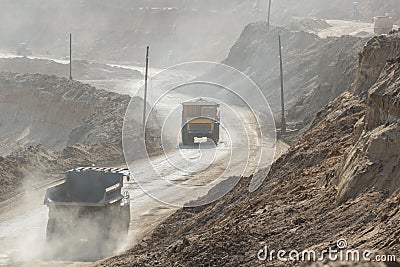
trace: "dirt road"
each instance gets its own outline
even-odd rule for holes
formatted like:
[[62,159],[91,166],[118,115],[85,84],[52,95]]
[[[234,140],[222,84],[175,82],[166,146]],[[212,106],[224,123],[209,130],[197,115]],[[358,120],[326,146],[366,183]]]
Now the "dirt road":
[[[45,187],[16,200],[18,203],[10,205],[8,208],[2,210],[0,217],[0,265],[6,265],[12,262],[18,263],[35,261],[38,266],[69,266],[76,263],[56,262],[44,262],[40,260],[45,240],[45,231],[47,220],[47,208],[42,205]],[[141,190],[137,184],[131,182],[128,186],[131,197],[131,223],[129,237],[128,237],[130,245],[140,242],[143,237],[165,218],[174,212],[178,208],[159,202]],[[163,175],[169,181],[183,185],[188,185],[195,181],[194,185],[199,187],[203,185],[224,172],[224,168],[230,159],[230,141],[225,133],[221,137],[221,144],[215,150],[215,159],[211,167],[198,173],[196,169],[192,169],[193,174],[189,175],[169,163],[181,157],[181,150],[177,149],[168,154],[169,162],[163,157],[158,157],[152,158],[152,162]],[[168,188],[160,188],[157,183],[152,183],[151,187],[155,191],[162,190],[169,195],[173,195],[175,200],[182,202],[193,200],[205,194],[204,190],[195,190],[196,194],[190,195],[183,195],[179,194],[179,190],[171,185],[172,190]],[[199,148],[197,149],[185,149],[184,153],[184,157],[192,160],[197,160],[202,157],[203,150]],[[147,171],[147,165],[137,162],[138,171],[146,175]],[[285,145],[281,145],[280,149],[285,149]],[[222,175],[222,179],[229,178]],[[246,173],[251,172],[251,167]],[[255,164],[254,160],[249,163]],[[255,140],[258,138],[251,138]]]
[[[206,144],[195,147],[179,149],[178,140],[174,148],[169,149],[165,155],[150,158],[156,172],[162,176],[164,181],[168,181],[169,185],[164,187],[162,182],[152,178],[146,187],[149,194],[156,193],[167,196],[170,201],[182,204],[195,199],[206,194],[210,187],[203,186],[212,182],[221,181],[235,174],[251,175],[258,166],[258,148],[262,149],[267,153],[274,153],[275,147],[272,139],[264,143],[260,142],[255,118],[251,111],[247,110],[242,107],[231,106],[220,108],[223,115],[223,123],[230,126],[228,131],[222,131],[218,147]],[[45,266],[81,266],[89,263],[84,263],[44,261],[41,259],[45,242],[45,233],[48,209],[42,204],[46,186],[26,194],[2,209],[0,215],[0,265]],[[179,207],[165,204],[155,199],[141,189],[137,183],[133,182],[127,185],[131,198],[131,223],[128,241],[129,246],[140,242],[144,236],[166,217],[173,213]],[[143,82],[139,80],[131,80],[127,81],[107,81],[113,91],[134,95]],[[145,160],[140,160],[134,163],[136,176],[149,177],[148,165]],[[183,95],[171,93],[163,104],[167,107],[171,103],[178,103]],[[192,187],[193,193],[189,195],[181,193],[180,187]],[[284,144],[278,144],[277,155],[288,147]],[[156,94],[161,93],[154,90],[150,94]],[[121,250],[125,248],[127,244],[122,244]],[[176,73],[177,77],[186,74]],[[159,79],[156,83],[163,83]],[[179,118],[175,118],[178,122],[180,124]],[[162,106],[159,112],[163,112]],[[157,70],[152,70],[153,74]]]

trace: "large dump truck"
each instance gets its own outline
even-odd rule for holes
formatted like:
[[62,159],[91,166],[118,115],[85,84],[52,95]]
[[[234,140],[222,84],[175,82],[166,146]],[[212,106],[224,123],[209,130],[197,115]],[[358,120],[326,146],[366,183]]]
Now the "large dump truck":
[[116,168],[80,167],[66,172],[64,183],[48,188],[45,196],[44,203],[49,208],[46,238],[49,245],[51,257],[78,260],[92,260],[111,255],[126,240],[130,222],[130,202],[128,192],[122,192],[124,181],[129,181],[130,175],[128,169]]
[[192,102],[186,102],[182,103],[182,126],[181,130],[182,142],[183,145],[192,145],[195,143],[194,138],[201,138],[206,137],[212,140],[216,144],[218,144],[219,140],[220,119],[219,110],[220,105],[214,102],[209,102],[201,98],[196,101]]
[[386,34],[390,33],[393,29],[394,24],[393,23],[393,18],[389,16],[377,16],[375,17],[374,18],[374,32],[377,34]]

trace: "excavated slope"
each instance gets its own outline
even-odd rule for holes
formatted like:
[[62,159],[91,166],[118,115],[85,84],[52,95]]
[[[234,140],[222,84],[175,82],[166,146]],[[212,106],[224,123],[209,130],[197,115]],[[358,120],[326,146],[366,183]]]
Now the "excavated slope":
[[[256,254],[267,245],[271,249],[301,250],[310,249],[321,251],[329,247],[337,248],[337,240],[345,238],[350,249],[372,250],[377,254],[398,254],[400,250],[400,197],[398,167],[399,136],[398,107],[400,59],[388,61],[378,80],[369,90],[368,96],[363,92],[358,95],[348,92],[342,94],[319,111],[304,136],[285,154],[273,164],[271,171],[262,187],[254,193],[248,193],[249,178],[243,178],[233,191],[211,205],[197,208],[183,208],[163,222],[149,237],[137,241],[137,245],[123,254],[103,261],[96,266],[239,266],[257,266],[261,264],[272,266],[398,266],[399,263],[342,263],[326,261],[316,264],[296,262],[260,262]],[[371,49],[371,41],[364,51],[364,57]],[[382,38],[387,41],[397,34]],[[218,192],[218,187],[208,193]],[[382,46],[375,49],[386,49]]]
[[[348,150],[338,171],[338,184],[339,190],[337,200],[340,203],[359,194],[364,190],[372,187],[392,193],[400,188],[399,170],[400,160],[399,154],[400,148],[400,48],[398,45],[400,34],[396,33],[387,37],[376,38],[366,47],[361,55],[362,59],[362,69],[369,63],[365,59],[365,55],[368,55],[372,64],[382,60],[377,60],[379,54],[383,58],[396,57],[385,62],[383,69],[376,65],[374,70],[370,70],[379,77],[368,92],[367,103],[366,116],[360,119],[355,127],[355,138],[357,141],[352,148]],[[382,71],[378,73],[378,69]]]
[[[275,250],[284,249],[313,249],[320,251],[329,246],[334,248],[337,240],[345,238],[353,249],[389,250],[393,253],[398,252],[400,248],[398,241],[400,222],[400,192],[390,195],[386,192],[375,189],[367,189],[359,196],[340,205],[335,205],[337,190],[334,184],[336,170],[339,166],[345,152],[353,143],[353,126],[364,113],[365,107],[361,100],[349,93],[344,93],[321,112],[314,123],[314,127],[303,136],[298,143],[294,146],[273,165],[272,169],[263,186],[252,195],[247,191],[251,179],[243,178],[238,186],[230,193],[212,205],[198,208],[184,208],[175,213],[154,230],[151,236],[142,240],[137,240],[137,245],[123,254],[101,262],[97,266],[236,266],[256,266],[263,263],[257,259],[257,252],[266,245]],[[300,266],[299,262],[268,262],[268,266]]]
[[360,38],[347,36],[322,39],[313,34],[300,31],[291,31],[286,28],[272,28],[268,31],[266,22],[256,22],[248,25],[230,52],[228,58],[223,62],[242,71],[253,79],[265,93],[274,113],[280,114],[280,84],[278,36],[281,35],[283,50],[285,97],[289,120],[298,124],[300,128],[305,126],[319,109],[346,90],[355,79],[357,62],[357,55],[366,41]]
[[54,76],[35,74],[17,74],[0,72],[0,135],[1,139],[0,148],[0,153],[4,155],[20,147],[30,143],[38,143],[52,149],[61,150],[68,144],[80,143],[121,142],[121,132],[124,113],[131,97],[95,89],[89,85]]
[[[89,85],[55,76],[36,74],[17,74],[0,71],[0,202],[26,190],[31,191],[33,187],[42,185],[57,178],[61,178],[66,170],[79,166],[120,166],[125,164],[122,148],[122,129],[126,108],[131,100],[138,110],[143,110],[143,100],[137,97],[131,98],[126,95],[121,95],[97,89]],[[149,143],[147,149],[150,154],[158,152],[159,148],[157,124],[153,123],[153,128],[147,130],[147,137],[156,142]],[[141,120],[141,112],[137,112],[138,117],[131,118],[131,136],[140,142]]]

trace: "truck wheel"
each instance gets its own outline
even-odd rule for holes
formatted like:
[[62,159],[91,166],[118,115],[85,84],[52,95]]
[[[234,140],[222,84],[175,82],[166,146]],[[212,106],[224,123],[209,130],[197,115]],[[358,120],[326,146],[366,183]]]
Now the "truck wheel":
[[194,137],[188,134],[186,134],[182,133],[182,144],[186,146],[193,146],[194,144]]
[[182,144],[186,146],[187,145],[189,145],[189,139],[187,134],[182,133]]
[[125,235],[125,237],[128,233],[131,219],[130,214],[130,205],[128,204],[121,207],[121,213],[122,223],[123,235]]
[[66,231],[65,226],[59,220],[52,218],[54,219],[48,219],[48,221],[46,231],[46,240],[48,241],[52,241],[56,239],[60,239],[60,240],[64,239]]
[[218,146],[219,138],[219,133],[218,132],[213,134],[211,139],[212,139],[216,146],[217,144]]
[[46,231],[46,240],[49,242],[53,240],[54,240],[56,229],[56,220],[54,219],[48,219]]
[[189,140],[188,144],[191,146],[193,146],[195,144],[194,139],[194,137],[189,135],[189,137],[188,135]]
[[220,126],[219,122],[216,122],[214,126],[215,131],[214,132],[213,137],[214,135],[213,139],[216,145],[219,143],[219,134]]

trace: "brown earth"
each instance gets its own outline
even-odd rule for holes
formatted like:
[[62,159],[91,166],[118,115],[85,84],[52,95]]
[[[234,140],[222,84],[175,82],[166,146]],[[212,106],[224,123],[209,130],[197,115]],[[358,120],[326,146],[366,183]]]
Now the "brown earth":
[[[346,154],[338,171],[338,185],[339,189],[337,201],[342,202],[360,193],[366,188],[373,186],[380,190],[386,190],[390,193],[392,193],[400,188],[399,169],[400,160],[399,156],[400,144],[400,127],[399,123],[400,119],[399,94],[400,82],[400,51],[398,46],[396,49],[391,46],[385,46],[388,42],[396,43],[399,39],[399,33],[384,38],[376,40],[370,44],[374,46],[374,55],[376,50],[383,50],[388,52],[385,55],[386,59],[391,56],[396,58],[387,61],[377,80],[373,86],[369,89],[367,103],[366,116],[361,118],[356,127],[356,134],[355,138],[357,141],[351,149]],[[379,54],[384,54],[383,51]]]

